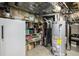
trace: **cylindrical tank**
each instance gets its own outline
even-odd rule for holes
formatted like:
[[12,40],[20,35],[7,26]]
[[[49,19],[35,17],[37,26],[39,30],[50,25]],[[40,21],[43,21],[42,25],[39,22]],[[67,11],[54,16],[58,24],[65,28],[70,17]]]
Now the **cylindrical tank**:
[[65,18],[59,17],[60,18],[56,21],[53,21],[52,28],[52,50],[54,55],[59,56],[64,56],[66,53],[66,33],[65,35],[66,31],[65,27],[66,25],[66,23],[63,19]]

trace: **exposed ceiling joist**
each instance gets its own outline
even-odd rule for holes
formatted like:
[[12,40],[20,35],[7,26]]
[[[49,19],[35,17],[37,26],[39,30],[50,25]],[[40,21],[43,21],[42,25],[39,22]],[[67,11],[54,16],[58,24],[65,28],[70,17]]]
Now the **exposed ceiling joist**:
[[[11,6],[11,7],[15,7],[22,10],[22,9],[31,13],[33,13],[33,14],[39,14],[39,15],[42,15],[42,14],[50,14],[50,13],[54,13],[54,12],[60,12],[61,9],[63,8],[60,8],[64,6],[66,7],[68,6],[65,3],[62,3],[62,2],[7,2],[9,4],[9,6]],[[6,2],[5,2],[6,3]],[[60,4],[61,3],[61,4]]]

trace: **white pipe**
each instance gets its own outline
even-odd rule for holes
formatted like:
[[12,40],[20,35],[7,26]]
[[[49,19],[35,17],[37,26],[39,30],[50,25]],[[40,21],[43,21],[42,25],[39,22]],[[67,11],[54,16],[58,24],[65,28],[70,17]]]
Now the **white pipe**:
[[64,1],[63,3],[66,7],[67,9],[68,7]]

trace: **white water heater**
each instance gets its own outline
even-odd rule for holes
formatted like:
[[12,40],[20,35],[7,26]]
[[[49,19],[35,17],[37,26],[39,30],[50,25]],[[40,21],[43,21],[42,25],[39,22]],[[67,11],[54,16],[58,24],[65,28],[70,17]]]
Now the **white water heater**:
[[53,21],[52,28],[52,50],[54,55],[58,56],[62,56],[66,55],[66,23],[64,19],[66,19],[64,17],[59,14],[54,14],[59,16],[55,18],[56,20],[57,21]]

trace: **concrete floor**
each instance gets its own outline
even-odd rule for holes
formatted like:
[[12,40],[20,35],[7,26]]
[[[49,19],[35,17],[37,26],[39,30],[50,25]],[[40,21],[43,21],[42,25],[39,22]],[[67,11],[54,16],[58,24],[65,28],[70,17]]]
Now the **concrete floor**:
[[[37,46],[37,47],[33,49],[28,51],[27,54],[27,56],[53,56],[49,49],[42,46]],[[79,48],[74,45],[73,44],[70,51],[67,50],[67,56],[79,56]]]
[[71,46],[71,50],[69,51],[67,51],[67,55],[70,56],[79,56],[79,47],[75,45],[72,44]]
[[33,49],[28,51],[27,54],[29,56],[52,56],[51,52],[46,48],[42,46],[37,46]]

